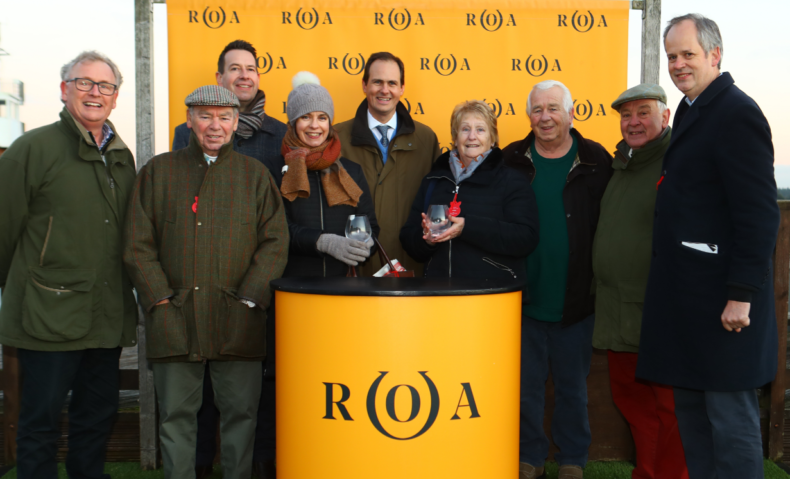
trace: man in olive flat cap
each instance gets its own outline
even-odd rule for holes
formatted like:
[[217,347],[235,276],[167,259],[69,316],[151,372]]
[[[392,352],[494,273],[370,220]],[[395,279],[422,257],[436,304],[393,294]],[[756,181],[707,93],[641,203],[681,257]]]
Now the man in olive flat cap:
[[266,310],[270,301],[270,281],[282,275],[288,255],[288,230],[279,191],[265,166],[234,151],[232,140],[238,121],[239,100],[232,92],[215,84],[198,88],[186,98],[188,127],[192,130],[189,147],[154,157],[139,173],[128,207],[125,235],[124,262],[146,313],[147,358],[152,363],[160,413],[160,434],[165,475],[169,479],[195,478],[196,415],[202,401],[202,386],[206,364],[210,372],[216,404],[220,410],[223,478],[250,478],[252,465],[253,438],[261,388],[261,361],[266,357]]
[[616,145],[613,164],[614,172],[601,201],[601,211],[593,248],[593,267],[596,285],[596,322],[593,337],[593,347],[608,350],[610,381],[613,400],[629,424],[636,447],[636,466],[633,477],[661,479],[685,479],[688,475],[674,409],[672,387],[636,379],[636,366],[638,357],[643,304],[650,264],[656,185],[660,181],[663,156],[670,142],[671,132],[665,92],[658,84],[642,84],[626,90],[611,105],[619,112],[622,140]]

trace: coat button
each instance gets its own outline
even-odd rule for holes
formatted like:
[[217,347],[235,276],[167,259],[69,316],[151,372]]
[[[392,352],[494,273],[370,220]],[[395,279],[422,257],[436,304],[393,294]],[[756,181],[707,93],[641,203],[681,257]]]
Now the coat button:
[[569,217],[571,216],[569,212],[567,215],[566,213],[566,218],[571,218]]
[[199,287],[196,286],[194,289],[197,290],[199,290]]
[[197,224],[198,226],[202,226],[202,222],[198,222]]
[[105,219],[105,223],[109,224],[107,223],[109,223],[109,219]]
[[410,144],[409,142],[408,146],[412,146],[411,142]]

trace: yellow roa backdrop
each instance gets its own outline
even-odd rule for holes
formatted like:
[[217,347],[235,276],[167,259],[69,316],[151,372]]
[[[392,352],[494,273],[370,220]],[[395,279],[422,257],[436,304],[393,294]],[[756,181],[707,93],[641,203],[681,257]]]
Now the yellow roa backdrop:
[[265,113],[286,122],[285,107],[293,76],[303,69],[315,73],[334,98],[335,124],[352,118],[364,96],[361,86],[365,61],[372,52],[388,51],[401,58],[405,65],[405,91],[401,100],[415,120],[429,125],[436,133],[443,148],[450,146],[450,118],[453,107],[466,99],[485,100],[497,113],[501,147],[525,137],[531,131],[526,114],[527,97],[533,85],[544,80],[559,80],[569,87],[574,101],[575,127],[586,137],[594,139],[611,151],[620,138],[617,113],[608,106],[626,88],[629,0],[424,0],[402,1],[372,0],[168,0],[170,131],[185,121],[184,99],[195,87],[215,83],[218,56],[226,44],[237,39],[247,40],[257,48],[261,87],[267,95]]

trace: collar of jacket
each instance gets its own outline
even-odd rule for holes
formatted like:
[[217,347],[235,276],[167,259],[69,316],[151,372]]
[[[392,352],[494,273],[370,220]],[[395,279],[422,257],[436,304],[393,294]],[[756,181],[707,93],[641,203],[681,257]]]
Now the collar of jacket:
[[260,131],[262,131],[269,134],[274,135],[276,134],[274,127],[276,123],[275,119],[266,114],[264,114],[263,118],[263,122],[261,126]]
[[[502,151],[499,147],[493,147],[483,163],[476,169],[471,176],[462,182],[488,185],[492,183],[498,171],[504,165]],[[449,164],[450,158],[450,152],[448,151],[439,156],[433,165],[427,177],[428,179],[435,178],[447,178],[455,184],[454,177]]]
[[[358,108],[353,123],[351,133],[351,144],[354,146],[361,146],[366,145],[378,148],[377,142],[372,132],[368,126],[367,114],[368,108],[367,99],[364,99]],[[415,132],[415,124],[408,111],[400,101],[396,107],[397,120],[398,124],[396,134],[390,141],[390,145],[394,144],[395,138]]]
[[[577,144],[577,155],[568,174],[569,175],[578,165],[596,165],[596,161],[586,161],[586,159],[591,157],[592,153],[589,149],[584,137],[575,128],[571,128],[570,133],[576,138]],[[531,146],[535,139],[535,135],[532,130],[525,139],[520,143],[518,151],[524,150],[524,156],[527,160],[528,167],[530,176],[534,179],[535,167],[531,155]]]
[[706,107],[709,104],[722,92],[734,84],[734,80],[729,72],[724,72],[713,81],[695,100],[693,105],[689,106],[684,95],[675,113],[673,122],[674,132],[673,137],[676,141],[699,117],[701,109]]
[[[188,148],[190,157],[201,164],[205,164],[207,163],[204,157],[204,153],[202,147],[199,143],[197,138],[193,130],[190,130],[190,138]],[[218,165],[228,158],[233,150],[233,141],[235,133],[228,142],[222,145],[217,156],[217,159],[212,166],[216,167]]]
[[[92,136],[83,125],[76,121],[70,111],[64,106],[60,113],[61,123],[65,131],[74,136],[81,138],[85,145],[95,150],[99,150]],[[128,150],[128,148],[120,137],[114,125],[108,119],[106,121],[114,133],[114,138],[105,146],[104,155],[113,150]],[[113,155],[108,158],[114,163],[126,164],[126,160],[124,155]],[[82,157],[90,162],[95,158],[90,158]]]
[[616,161],[611,162],[614,170],[638,170],[647,165],[659,159],[662,159],[671,139],[671,127],[667,126],[660,136],[639,149],[633,150],[629,159],[629,154],[630,148],[623,139],[617,144],[614,156]]

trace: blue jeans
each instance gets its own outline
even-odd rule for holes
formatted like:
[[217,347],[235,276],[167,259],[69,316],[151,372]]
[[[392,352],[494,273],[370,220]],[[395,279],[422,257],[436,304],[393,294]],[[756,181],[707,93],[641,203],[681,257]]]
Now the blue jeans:
[[704,391],[674,388],[675,410],[688,468],[690,479],[718,479],[739,478],[760,479],[764,477],[762,447],[759,419],[759,405],[755,390],[724,392]]
[[17,349],[22,377],[21,407],[17,440],[17,478],[54,479],[58,477],[56,456],[62,411],[68,391],[73,390],[68,410],[69,425],[66,470],[71,479],[90,479],[109,478],[104,472],[105,451],[113,423],[116,417],[119,400],[119,360],[121,348],[51,352]]
[[554,385],[555,406],[551,426],[552,438],[560,451],[554,457],[559,465],[574,465],[582,467],[586,465],[591,438],[587,408],[587,392],[586,379],[590,371],[594,314],[579,323],[563,328],[560,323],[541,322],[525,316],[522,321],[520,448],[520,461],[539,467],[543,465],[548,455],[549,441],[544,432],[545,387],[550,366]]

